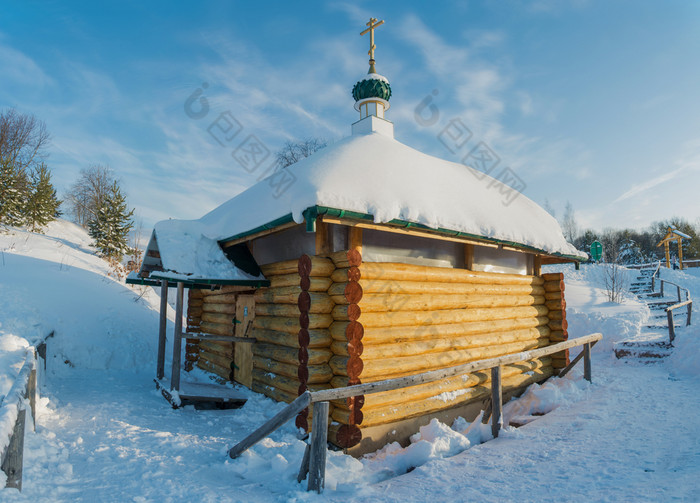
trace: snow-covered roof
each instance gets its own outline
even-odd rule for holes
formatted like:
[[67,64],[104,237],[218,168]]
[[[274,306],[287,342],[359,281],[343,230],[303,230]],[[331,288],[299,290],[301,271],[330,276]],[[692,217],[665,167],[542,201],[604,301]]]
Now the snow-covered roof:
[[[153,233],[146,251],[155,251],[158,258],[154,260],[160,270],[154,270],[149,277],[174,281],[197,282],[212,282],[223,283],[257,281],[266,280],[262,275],[254,276],[240,269],[226,256],[216,240],[203,235],[196,224],[180,221],[177,227],[177,232],[172,232]],[[143,261],[146,266],[148,258]]]
[[[177,260],[188,263],[190,269],[197,267],[198,257],[209,257],[199,249],[212,250],[214,243],[248,231],[290,214],[297,223],[304,222],[303,211],[310,207],[321,206],[373,215],[375,223],[385,223],[395,219],[421,224],[435,229],[442,228],[537,249],[550,254],[585,257],[566,241],[555,218],[521,193],[510,204],[506,204],[499,189],[507,188],[496,180],[462,164],[451,162],[427,155],[379,133],[353,135],[327,147],[254,185],[195,221],[167,220],[156,223],[155,230],[159,243],[170,243],[178,249]],[[222,265],[216,260],[212,267]]]

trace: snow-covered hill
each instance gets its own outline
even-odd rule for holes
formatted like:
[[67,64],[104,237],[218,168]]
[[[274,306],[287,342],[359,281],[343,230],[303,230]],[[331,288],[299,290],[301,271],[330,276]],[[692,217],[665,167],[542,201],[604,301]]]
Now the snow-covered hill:
[[[44,235],[13,229],[0,234],[0,343],[1,359],[12,360],[7,351],[16,351],[53,331],[55,336],[48,341],[50,371],[61,374],[67,368],[139,370],[152,367],[155,362],[158,296],[149,288],[132,288],[110,277],[107,263],[95,255],[90,245],[90,238],[82,228],[64,220],[50,223]],[[8,382],[6,377],[4,383],[0,380],[0,395]]]
[[[51,225],[44,236],[18,231],[0,235],[0,370],[0,395],[9,385],[21,362],[24,346],[53,330],[56,335],[49,341],[50,371],[37,412],[37,433],[26,434],[24,491],[0,490],[1,501],[418,501],[639,501],[696,500],[700,485],[700,333],[699,324],[680,329],[671,358],[651,366],[615,359],[612,343],[638,335],[651,316],[647,306],[629,293],[620,305],[607,302],[598,266],[564,267],[570,337],[602,331],[604,338],[593,350],[593,384],[583,380],[580,367],[567,376],[531,387],[521,398],[506,405],[503,415],[526,426],[505,428],[498,440],[491,440],[490,427],[460,419],[450,426],[434,421],[416,434],[411,445],[403,448],[395,444],[359,459],[329,450],[325,493],[321,496],[305,492],[306,483],[297,484],[296,477],[305,447],[291,422],[235,460],[227,459],[227,450],[284,406],[246,390],[247,404],[239,410],[196,410],[190,406],[175,411],[153,388],[158,297],[150,288],[136,291],[108,277],[108,266],[93,254],[83,230],[62,220]],[[700,271],[663,271],[663,277],[689,287],[694,298],[700,300]]]

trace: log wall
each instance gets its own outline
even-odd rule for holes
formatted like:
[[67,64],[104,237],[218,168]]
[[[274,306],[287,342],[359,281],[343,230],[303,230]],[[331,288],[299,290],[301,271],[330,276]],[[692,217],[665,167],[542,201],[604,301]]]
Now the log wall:
[[[550,329],[550,339],[553,343],[568,340],[568,324],[566,318],[566,303],[564,293],[565,289],[563,273],[549,273],[543,274],[546,304],[549,310],[548,317],[549,321],[548,326]],[[565,368],[570,362],[568,350],[552,355],[552,366],[556,371]]]
[[[203,296],[200,290],[188,289],[187,306],[187,318],[186,331],[189,333],[199,333],[202,313]],[[185,347],[186,349],[185,356],[184,371],[191,371],[199,358],[199,341],[190,339],[186,339]]]
[[[327,258],[302,255],[299,259],[264,265],[261,268],[271,287],[258,289],[255,294],[255,317],[252,335],[257,341],[253,346],[253,378],[252,389],[278,401],[290,402],[306,390],[327,388],[333,376],[329,363],[332,354],[330,349],[331,339],[329,328],[333,320],[331,313],[335,305],[327,292],[332,282],[330,275],[335,269],[333,262]],[[297,427],[309,430],[309,410],[304,410],[296,419]]]
[[[234,286],[224,286],[216,290],[199,290],[201,297],[201,321],[199,327],[199,332],[212,334],[234,336],[234,321],[236,310],[236,299],[241,288]],[[232,381],[232,369],[231,364],[234,353],[234,346],[232,342],[218,341],[199,341],[199,357],[196,366],[213,374],[226,381]]]
[[[355,250],[331,255],[336,267],[328,293],[335,305],[331,313],[333,321],[329,331],[332,338],[330,367],[333,372],[332,387],[339,387],[414,374],[549,345],[553,331],[561,338],[561,322],[565,322],[564,306],[559,299],[547,299],[547,290],[551,284],[542,277],[480,272],[397,263],[363,262],[359,253]],[[334,402],[330,439],[342,448],[350,448],[361,442],[363,429],[426,415],[486,398],[490,392],[490,372],[466,375],[403,389]],[[512,389],[545,379],[553,374],[554,358],[543,358],[503,367],[503,387]]]

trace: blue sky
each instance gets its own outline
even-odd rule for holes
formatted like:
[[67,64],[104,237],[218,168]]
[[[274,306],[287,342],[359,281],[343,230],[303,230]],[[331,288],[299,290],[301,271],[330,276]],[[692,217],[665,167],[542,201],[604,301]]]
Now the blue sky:
[[[574,206],[579,224],[586,227],[643,227],[654,221],[680,215],[694,222],[700,217],[700,98],[700,3],[681,1],[539,1],[531,2],[225,2],[0,2],[0,108],[13,107],[44,119],[53,137],[49,160],[59,192],[70,186],[80,169],[95,163],[109,165],[116,173],[145,228],[164,218],[197,218],[255,182],[260,173],[247,173],[206,130],[224,112],[231,113],[246,133],[256,135],[273,153],[287,140],[319,136],[333,142],[349,134],[350,124],[358,119],[350,93],[353,84],[367,72],[368,39],[358,35],[370,15],[386,21],[376,32],[376,69],[391,81],[393,94],[387,117],[395,123],[396,139],[430,154],[457,161],[467,152],[450,153],[438,138],[451,119],[458,119],[474,133],[466,149],[483,140],[527,185],[523,193],[538,203],[548,200],[560,217],[568,200]],[[185,113],[185,101],[199,89],[210,107],[204,118],[192,118]],[[427,96],[437,109],[433,125],[416,119],[416,108]]]

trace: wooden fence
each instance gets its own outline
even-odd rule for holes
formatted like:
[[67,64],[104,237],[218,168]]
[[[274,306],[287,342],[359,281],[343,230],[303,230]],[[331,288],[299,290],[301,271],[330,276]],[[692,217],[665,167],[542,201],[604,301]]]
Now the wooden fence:
[[9,436],[0,438],[0,467],[7,477],[6,487],[16,488],[21,491],[25,427],[26,423],[26,409],[29,404],[33,420],[32,429],[36,431],[35,417],[36,413],[37,383],[37,371],[46,370],[46,340],[55,333],[52,332],[35,346],[27,348],[25,360],[10,390],[0,403],[0,431],[10,431]]
[[564,376],[579,360],[584,359],[584,378],[591,381],[591,347],[603,338],[601,334],[597,333],[545,347],[504,356],[476,361],[456,366],[404,377],[338,388],[312,392],[306,391],[276,415],[254,432],[229,450],[229,456],[234,459],[308,407],[313,403],[311,440],[305,451],[298,477],[299,483],[308,475],[307,490],[322,492],[325,481],[329,401],[374,393],[399,389],[478,371],[491,369],[492,395],[492,407],[491,424],[493,436],[497,437],[502,426],[502,397],[501,374],[502,366],[545,356],[579,346],[583,346],[583,350],[558,376]]

